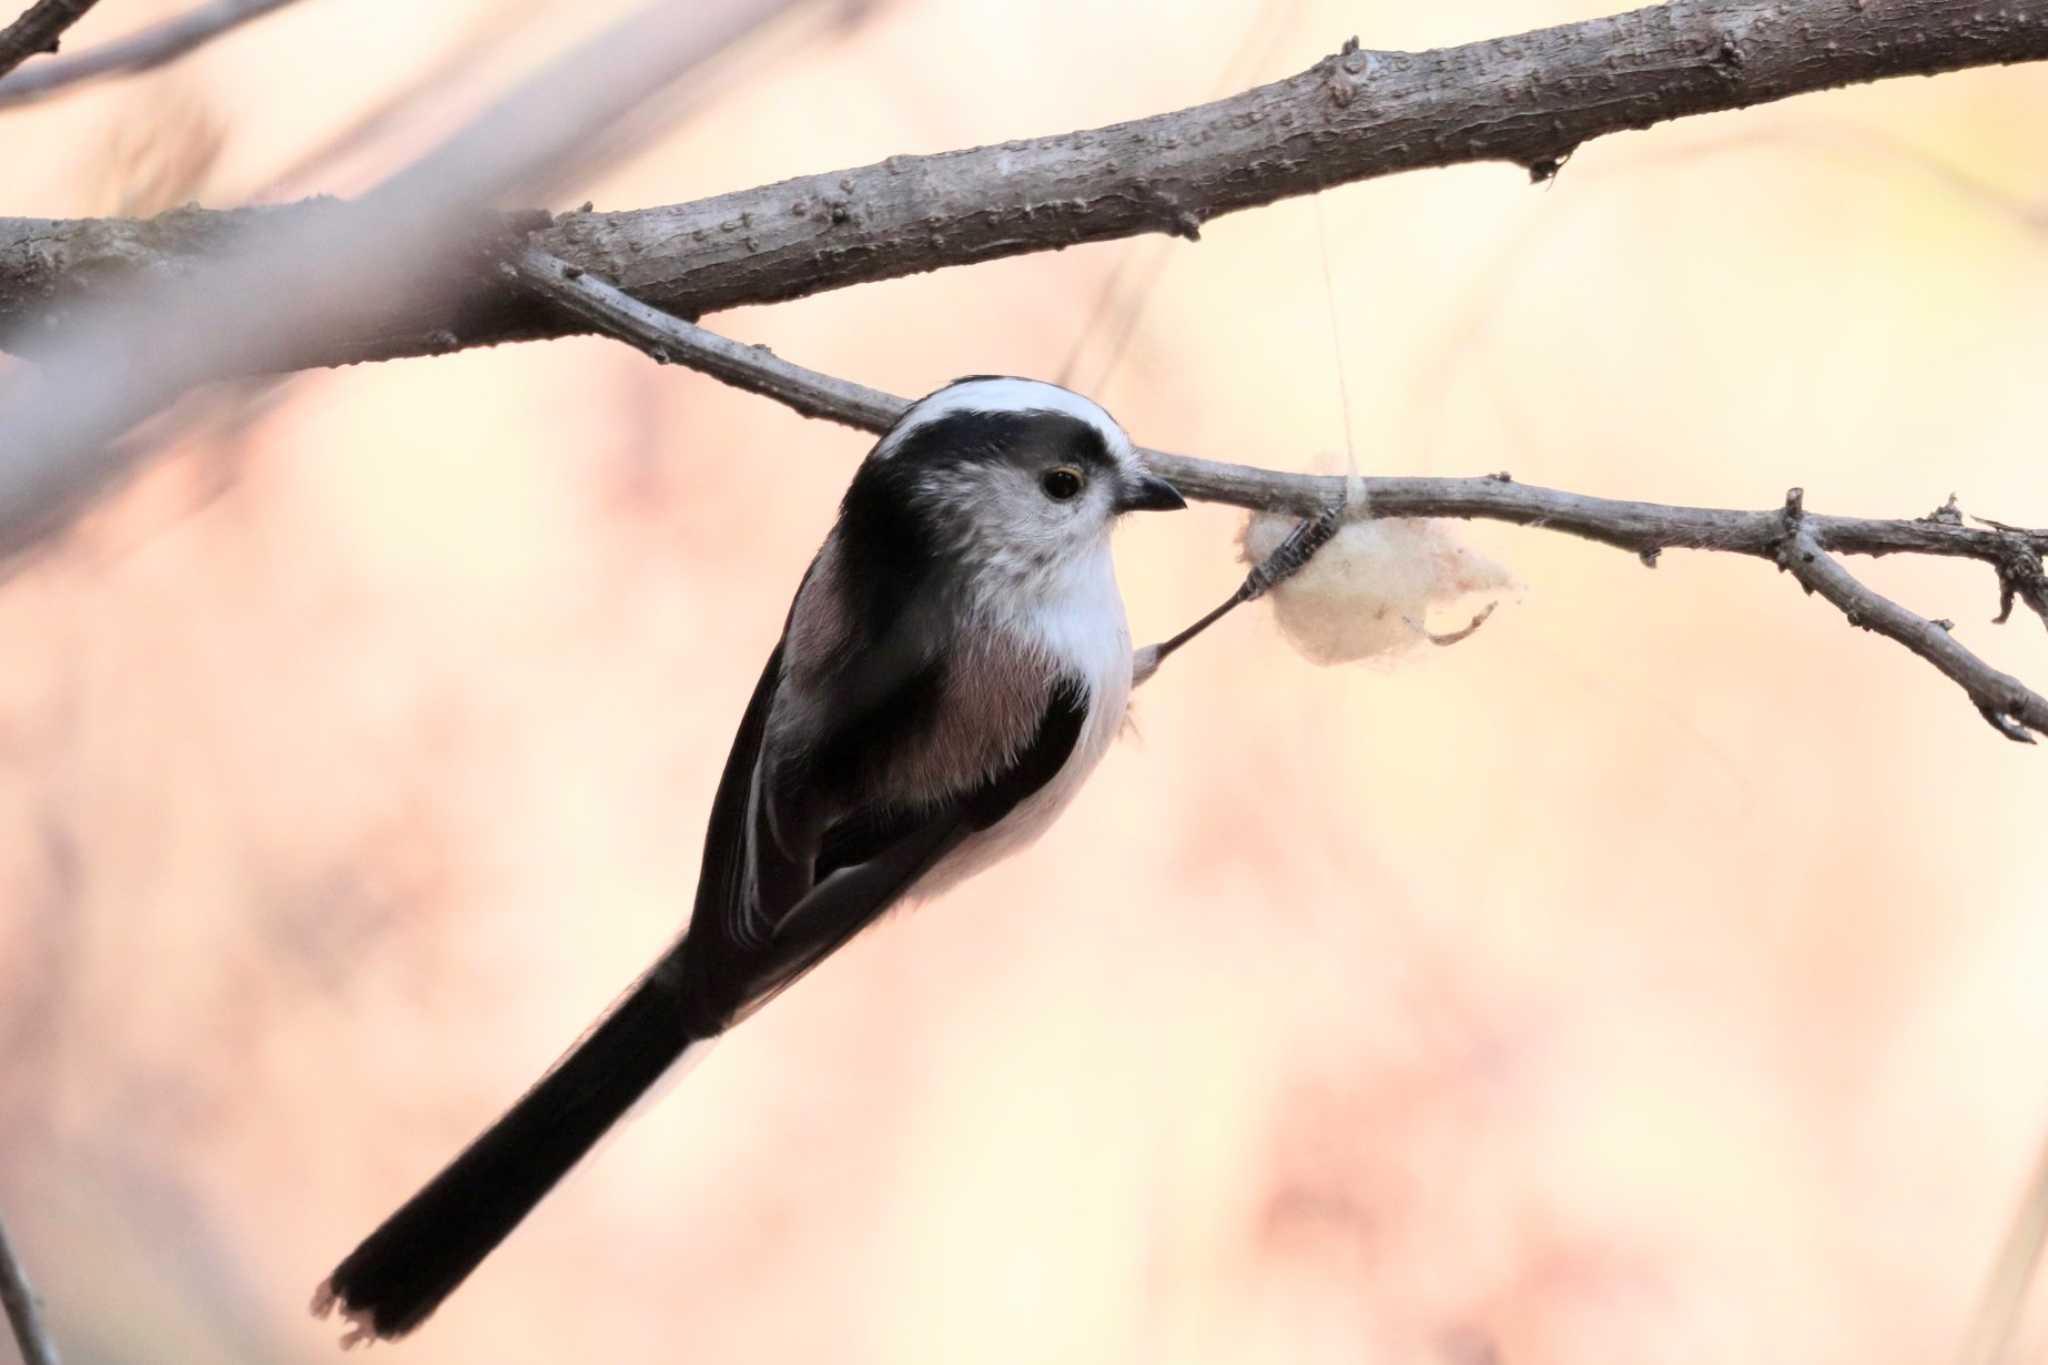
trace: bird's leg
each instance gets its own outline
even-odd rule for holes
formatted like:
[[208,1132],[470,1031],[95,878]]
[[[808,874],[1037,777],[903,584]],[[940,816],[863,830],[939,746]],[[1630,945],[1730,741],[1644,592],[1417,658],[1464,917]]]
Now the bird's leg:
[[1134,653],[1134,686],[1147,680],[1165,659],[1238,606],[1257,599],[1304,568],[1342,525],[1349,504],[1341,498],[1313,517],[1303,519],[1272,553],[1255,565],[1234,594],[1190,626],[1163,643],[1142,647]]

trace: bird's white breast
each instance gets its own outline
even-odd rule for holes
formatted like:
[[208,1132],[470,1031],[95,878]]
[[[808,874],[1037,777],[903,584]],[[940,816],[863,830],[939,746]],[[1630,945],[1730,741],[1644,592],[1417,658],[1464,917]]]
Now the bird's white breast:
[[991,624],[1024,636],[1053,672],[1087,682],[1088,711],[1072,754],[1053,778],[990,830],[975,835],[918,881],[916,896],[930,896],[1034,841],[1053,822],[1089,776],[1122,728],[1132,685],[1132,655],[1130,634],[1106,539],[1098,551],[1072,561],[1043,585],[1043,593],[998,592],[984,599],[984,610],[1000,601],[1002,616]]

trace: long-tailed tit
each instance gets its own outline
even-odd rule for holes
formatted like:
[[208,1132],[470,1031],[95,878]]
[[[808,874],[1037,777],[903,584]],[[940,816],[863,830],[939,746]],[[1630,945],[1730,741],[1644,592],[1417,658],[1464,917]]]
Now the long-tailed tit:
[[315,1296],[316,1313],[339,1306],[355,1325],[350,1339],[402,1336],[424,1320],[596,1142],[694,1044],[718,1036],[842,945],[907,894],[930,895],[1034,839],[1066,804],[1120,730],[1133,678],[1133,653],[1108,542],[1120,513],[1184,507],[1174,487],[1143,469],[1125,432],[1096,404],[1054,384],[979,376],[954,383],[912,405],[859,466],[740,723],[710,814],[693,914],[685,934],[530,1092],[340,1263]]

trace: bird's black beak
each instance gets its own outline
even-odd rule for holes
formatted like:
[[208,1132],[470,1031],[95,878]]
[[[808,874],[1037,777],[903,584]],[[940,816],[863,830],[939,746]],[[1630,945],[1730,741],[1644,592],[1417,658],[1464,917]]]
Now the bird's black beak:
[[1186,505],[1185,499],[1169,481],[1146,472],[1124,485],[1115,506],[1117,512],[1183,510]]

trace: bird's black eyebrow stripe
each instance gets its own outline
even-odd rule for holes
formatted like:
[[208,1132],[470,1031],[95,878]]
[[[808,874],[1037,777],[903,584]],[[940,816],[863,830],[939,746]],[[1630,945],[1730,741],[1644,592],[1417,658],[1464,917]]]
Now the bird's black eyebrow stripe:
[[893,445],[887,463],[922,469],[1011,460],[1029,465],[1069,460],[1100,470],[1114,469],[1115,463],[1101,429],[1084,419],[1053,409],[983,410],[955,410],[914,426]]

